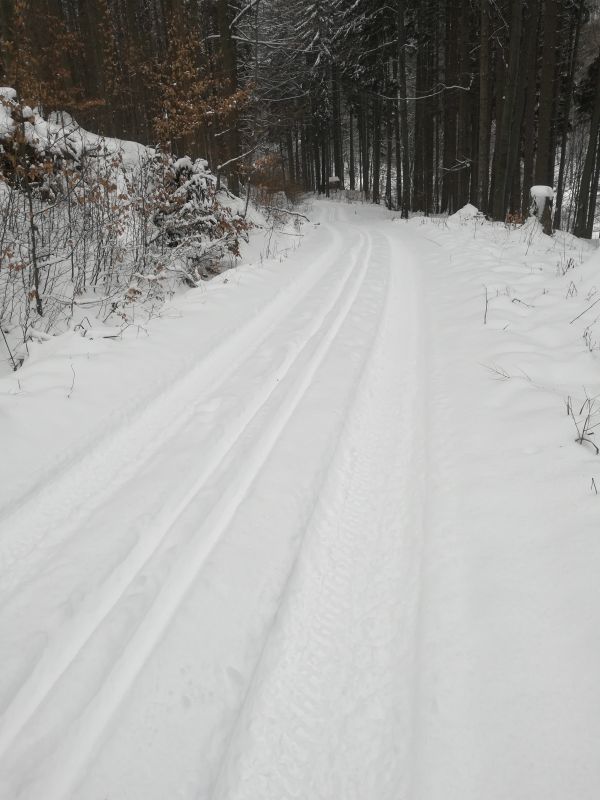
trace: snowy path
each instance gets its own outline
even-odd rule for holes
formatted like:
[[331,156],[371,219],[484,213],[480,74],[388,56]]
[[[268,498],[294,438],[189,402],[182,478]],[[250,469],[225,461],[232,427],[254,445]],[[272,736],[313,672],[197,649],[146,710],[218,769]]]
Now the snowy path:
[[[321,202],[314,209],[322,222],[296,254],[264,275],[247,273],[239,286],[216,286],[209,326],[215,340],[192,362],[147,385],[144,401],[114,403],[112,429],[40,467],[30,483],[17,474],[15,497],[0,510],[0,800],[483,800],[563,800],[575,779],[573,798],[591,800],[600,782],[595,756],[600,727],[595,677],[600,660],[587,646],[597,616],[584,612],[598,593],[589,548],[563,550],[561,528],[568,521],[589,532],[584,503],[576,513],[540,480],[514,503],[527,469],[535,475],[535,451],[511,440],[513,421],[492,410],[502,403],[481,364],[476,336],[480,308],[441,245],[374,210]],[[556,632],[568,628],[567,597],[572,617],[586,621],[567,653]],[[572,563],[578,585],[560,583],[562,566],[585,553],[587,570]],[[503,460],[490,456],[490,446],[504,447]],[[541,595],[528,590],[535,574]],[[558,667],[541,678],[546,662]]]
[[[401,275],[390,267],[398,255],[387,236],[351,219],[323,226],[324,253],[261,312],[130,422],[55,476],[36,501],[4,520],[1,638],[10,658],[3,680],[4,711],[0,733],[4,796],[57,798],[110,795],[151,798],[205,796],[224,780],[225,758],[233,758],[245,715],[263,686],[307,682],[321,700],[307,724],[319,726],[341,690],[358,703],[378,699],[368,713],[383,742],[400,717],[391,700],[408,703],[408,681],[390,681],[396,658],[405,658],[416,600],[414,572],[419,539],[419,480],[412,457],[419,421],[417,408],[418,301],[411,261],[406,257]],[[358,716],[341,763],[358,762],[367,731]],[[292,672],[268,679],[273,651],[295,665]],[[278,642],[298,609],[309,602],[292,642]],[[400,765],[391,752],[383,786],[393,786]],[[343,731],[344,718],[330,720],[331,731]],[[342,684],[338,680],[348,661],[355,665]],[[365,671],[374,671],[370,689],[364,685]],[[27,613],[39,605],[43,620]],[[325,636],[332,652],[319,650]],[[290,647],[304,651],[299,662]],[[368,600],[367,617],[358,599]],[[360,664],[351,656],[360,645]],[[341,717],[354,714],[340,705]],[[372,758],[383,758],[374,744]],[[336,642],[335,630],[347,633]]]
[[414,661],[416,612],[419,598],[419,571],[423,529],[425,363],[420,334],[420,301],[411,254],[383,239],[371,257],[392,266],[376,339],[361,379],[333,462],[307,530],[305,541],[274,626],[240,715],[214,797],[227,798],[288,797],[298,796],[317,798],[387,798],[407,796],[412,722],[411,698],[415,687]]

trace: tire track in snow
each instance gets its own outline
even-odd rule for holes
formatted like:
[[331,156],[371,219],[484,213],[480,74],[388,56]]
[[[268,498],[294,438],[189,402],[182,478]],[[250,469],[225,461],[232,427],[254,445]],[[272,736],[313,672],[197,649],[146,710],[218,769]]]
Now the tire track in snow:
[[[41,781],[45,798],[63,798],[70,782],[76,780],[76,774],[93,750],[95,744],[165,629],[217,543],[292,414],[303,396],[320,364],[323,360],[357,297],[369,264],[369,256],[364,256],[365,244],[364,240],[333,301],[319,317],[308,337],[298,344],[288,362],[281,378],[291,372],[293,366],[310,341],[318,339],[315,350],[302,374],[295,379],[293,389],[285,398],[259,441],[242,465],[236,480],[232,481],[231,488],[212,511],[198,533],[190,549],[185,550],[134,634],[129,645],[114,666],[112,671],[78,722],[78,734],[73,736],[70,746],[61,747],[60,775],[52,774]],[[54,680],[40,685],[35,694],[25,690],[20,714],[14,716],[4,745],[9,748],[17,730],[23,727],[55,683],[62,675],[94,632],[82,631],[85,638],[78,650],[67,643],[69,659],[57,660],[53,674]],[[172,516],[169,525],[173,525],[201,487],[196,487],[195,491],[191,490]],[[243,430],[232,441],[228,451],[233,449]],[[277,383],[260,404],[266,403]],[[258,414],[259,406],[251,416]]]
[[[409,784],[412,728],[411,696],[415,683],[415,635],[419,590],[419,567],[422,544],[422,473],[425,467],[420,434],[423,421],[420,350],[417,334],[418,297],[410,279],[402,284],[392,275],[387,308],[348,423],[275,624],[242,709],[212,797],[216,800],[281,800],[300,797],[391,800],[405,794]],[[390,356],[400,356],[398,342],[405,344],[404,360],[397,364]],[[400,294],[412,288],[412,295],[400,302]]]

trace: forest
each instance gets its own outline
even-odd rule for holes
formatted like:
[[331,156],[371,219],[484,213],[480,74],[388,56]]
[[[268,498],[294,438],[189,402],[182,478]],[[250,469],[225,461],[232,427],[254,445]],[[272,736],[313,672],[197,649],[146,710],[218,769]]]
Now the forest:
[[600,800],[600,0],[0,0],[0,800]]
[[402,216],[451,214],[470,203],[486,218],[510,224],[522,224],[534,205],[547,235],[558,229],[589,239],[596,233],[600,171],[600,11],[596,0],[179,0],[0,0],[0,165],[0,314],[3,334],[15,369],[22,357],[14,352],[31,339],[78,324],[76,305],[99,305],[99,318],[132,321],[131,307],[139,298],[160,304],[178,282],[193,286],[232,264],[251,224],[246,214],[251,200],[265,208],[293,203],[307,191],[325,195],[344,189],[346,197],[386,206]]
[[81,124],[100,133],[165,146],[179,153],[206,158],[212,170],[224,173],[230,190],[237,194],[256,172],[262,181],[276,181],[289,191],[329,191],[331,177],[376,203],[382,202],[403,212],[451,213],[469,201],[496,221],[527,215],[531,185],[555,186],[554,225],[585,237],[592,236],[600,171],[600,20],[597,3],[585,0],[331,0],[1,0],[2,83],[15,87],[30,106],[71,112]]

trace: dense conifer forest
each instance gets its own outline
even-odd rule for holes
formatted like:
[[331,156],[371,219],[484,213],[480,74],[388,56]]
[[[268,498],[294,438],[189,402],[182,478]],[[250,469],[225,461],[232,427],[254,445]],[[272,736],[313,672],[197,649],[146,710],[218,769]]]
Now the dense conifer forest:
[[556,186],[554,224],[588,237],[592,234],[600,169],[600,16],[593,0],[393,0],[387,3],[362,0],[54,0],[3,0],[0,5],[2,83],[15,87],[28,103],[72,112],[81,123],[110,135],[167,145],[173,150],[207,158],[211,167],[226,174],[229,186],[236,194],[258,168],[288,188],[328,193],[332,177],[368,198],[408,212],[452,212],[469,201],[496,219],[527,214],[531,184]]
[[469,201],[496,219],[527,214],[531,184],[555,186],[554,225],[587,237],[592,235],[600,170],[600,17],[594,0],[394,0],[384,3],[367,0],[73,0],[2,0],[0,11],[2,38],[2,82],[15,87],[28,103],[72,112],[82,124],[110,135],[167,145],[173,150],[207,158],[212,169],[225,173],[231,190],[237,193],[258,169],[291,190],[329,191],[330,178],[337,177],[342,186],[403,211],[452,212]]

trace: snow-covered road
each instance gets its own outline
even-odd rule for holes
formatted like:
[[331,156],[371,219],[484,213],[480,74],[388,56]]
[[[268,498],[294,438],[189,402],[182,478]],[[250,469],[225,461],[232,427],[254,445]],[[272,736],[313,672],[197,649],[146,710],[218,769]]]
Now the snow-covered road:
[[[211,344],[191,362],[146,382],[142,400],[112,396],[111,427],[78,449],[74,441],[62,459],[49,459],[1,510],[0,567],[0,799],[5,800],[284,800],[547,800],[595,798],[600,781],[598,690],[592,681],[600,659],[587,648],[596,615],[584,615],[595,592],[588,551],[570,612],[590,627],[565,650],[547,616],[568,596],[557,584],[564,562],[559,544],[536,538],[579,512],[565,513],[543,485],[531,486],[514,511],[503,505],[525,474],[490,457],[489,442],[503,441],[511,425],[492,421],[480,391],[490,389],[456,296],[428,291],[442,282],[449,258],[438,243],[390,221],[380,211],[324,202],[314,208],[320,223],[299,250],[262,279],[216,284]],[[532,569],[545,593],[542,600],[525,588]],[[513,551],[516,532],[526,553],[521,561]],[[505,658],[496,675],[489,674],[499,653]]]

